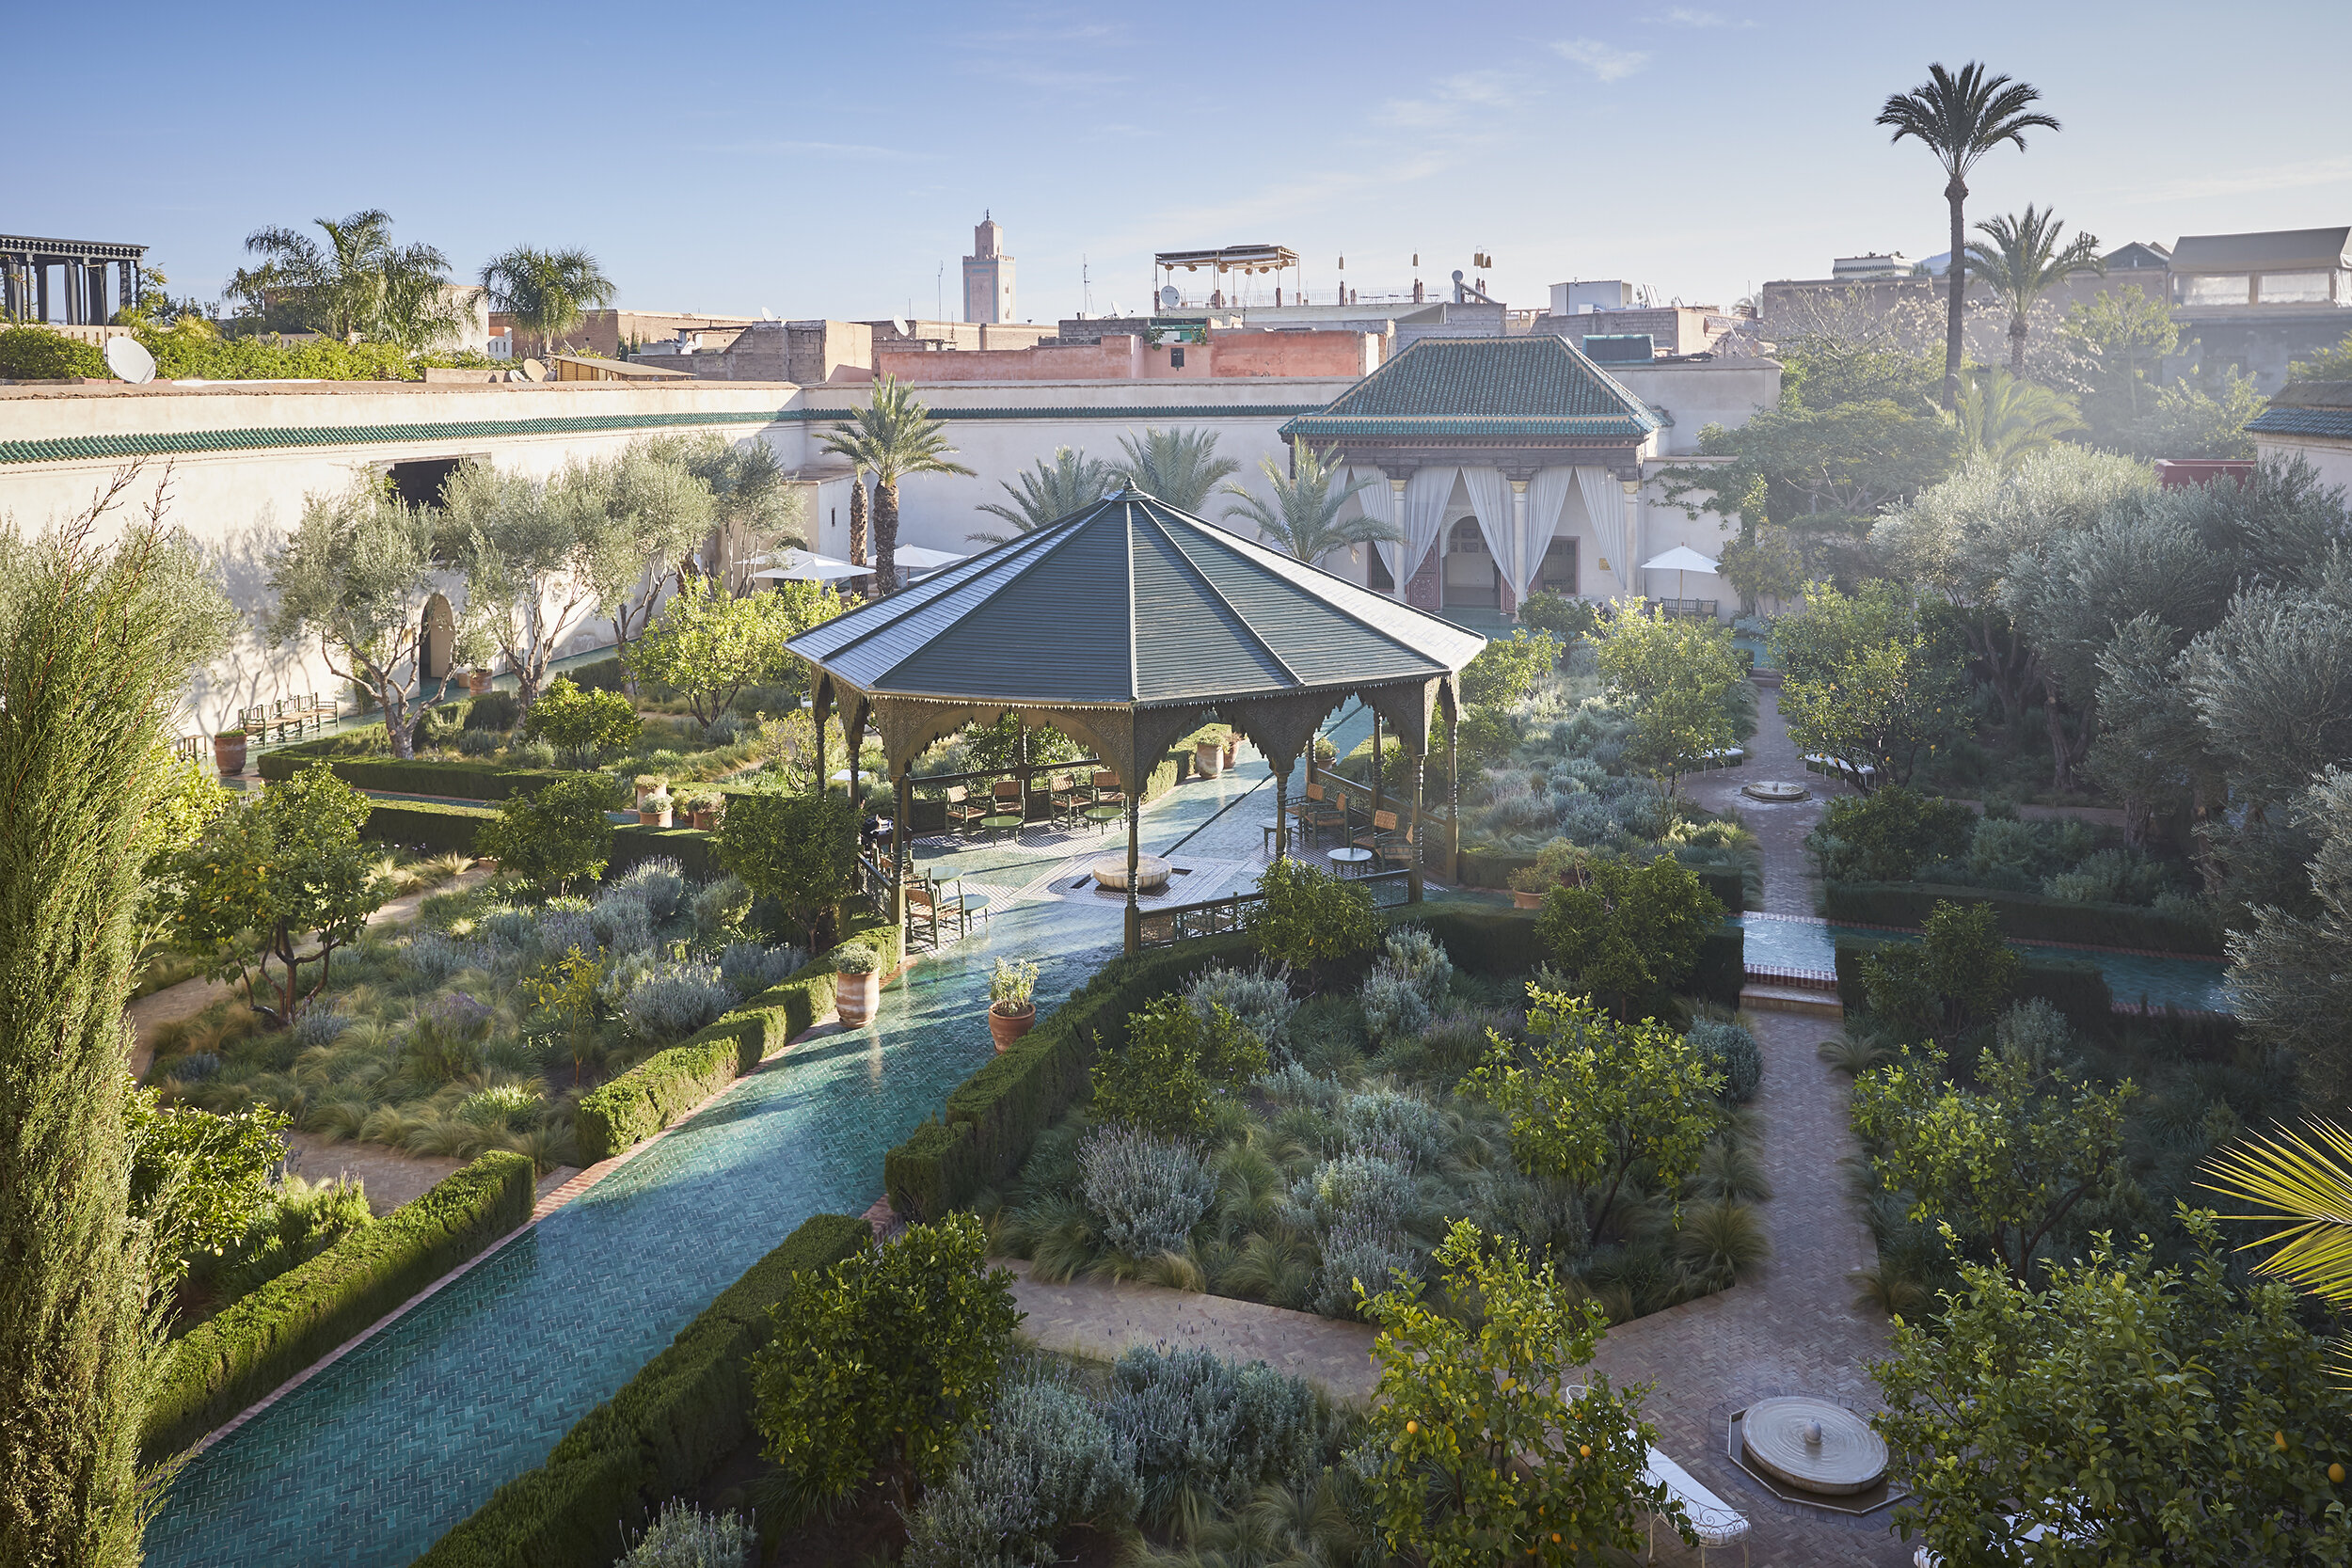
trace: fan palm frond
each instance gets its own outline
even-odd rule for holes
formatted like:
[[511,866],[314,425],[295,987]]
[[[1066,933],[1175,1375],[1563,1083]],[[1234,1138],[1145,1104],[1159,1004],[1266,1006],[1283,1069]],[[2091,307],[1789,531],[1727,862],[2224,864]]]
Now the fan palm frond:
[[2340,1307],[2352,1307],[2352,1128],[2315,1117],[2301,1133],[2280,1128],[2272,1137],[2249,1137],[2213,1155],[2201,1168],[2201,1187],[2261,1206],[2258,1212],[2226,1217],[2285,1224],[2282,1228],[2250,1245],[2278,1247],[2260,1268]]

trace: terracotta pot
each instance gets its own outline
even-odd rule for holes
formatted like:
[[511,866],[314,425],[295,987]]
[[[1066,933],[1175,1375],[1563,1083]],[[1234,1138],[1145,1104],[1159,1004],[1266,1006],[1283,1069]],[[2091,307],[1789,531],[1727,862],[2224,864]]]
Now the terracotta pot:
[[1027,1033],[1036,1023],[1036,1010],[1033,1004],[1015,1013],[1001,1011],[1001,1005],[992,1005],[988,1017],[995,1050],[1001,1053]]
[[1541,908],[1546,894],[1514,889],[1511,893],[1515,908],[1532,910]]
[[241,775],[246,766],[247,750],[247,737],[242,734],[232,736],[215,736],[213,742],[217,772],[223,777]]
[[1225,758],[1222,743],[1214,741],[1200,741],[1196,744],[1196,770],[1204,776],[1217,776],[1223,772]]
[[715,827],[716,814],[714,810],[703,809],[694,811],[691,815],[691,826],[696,830],[703,831],[710,831]]
[[667,807],[658,810],[647,809],[641,807],[638,812],[641,826],[669,828],[673,825],[673,811]]
[[493,689],[493,674],[488,669],[474,669],[468,673],[468,689],[469,694],[478,696],[489,693]]
[[1230,769],[1235,766],[1241,737],[1237,734],[1227,736],[1223,748],[1225,767]]
[[838,1022],[846,1028],[861,1027],[872,1019],[879,1007],[882,976],[880,971],[858,974],[842,974],[837,976],[835,1009]]

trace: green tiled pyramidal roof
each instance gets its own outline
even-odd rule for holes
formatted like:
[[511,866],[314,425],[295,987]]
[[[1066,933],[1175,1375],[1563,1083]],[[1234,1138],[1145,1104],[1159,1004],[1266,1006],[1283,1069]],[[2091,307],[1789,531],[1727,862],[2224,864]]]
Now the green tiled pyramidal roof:
[[1314,440],[1335,437],[1561,437],[1640,439],[1659,428],[1656,417],[1608,372],[1560,336],[1536,334],[1513,339],[1421,339],[1321,411],[1291,420],[1280,434]]
[[1145,706],[1354,687],[1457,673],[1486,642],[1472,632],[1306,564],[1130,488],[791,639],[790,649],[866,693],[1036,705]]

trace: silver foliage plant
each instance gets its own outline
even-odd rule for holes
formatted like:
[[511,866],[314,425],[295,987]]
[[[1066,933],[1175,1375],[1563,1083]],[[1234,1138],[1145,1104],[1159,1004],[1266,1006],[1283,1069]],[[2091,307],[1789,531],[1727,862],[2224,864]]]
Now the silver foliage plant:
[[1196,1148],[1129,1128],[1105,1126],[1090,1133],[1078,1151],[1082,1198],[1114,1249],[1135,1259],[1185,1249],[1192,1230],[1207,1212],[1217,1189],[1215,1173]]
[[691,1505],[673,1501],[666,1504],[642,1538],[616,1563],[614,1568],[753,1568],[757,1560],[757,1535],[754,1526],[731,1512],[708,1515]]
[[1375,1047],[1383,1048],[1416,1037],[1429,1025],[1452,983],[1453,964],[1443,946],[1420,927],[1404,927],[1387,936],[1383,953],[1365,980],[1360,996],[1368,1032]]
[[1055,1540],[1067,1526],[1083,1521],[1116,1527],[1134,1519],[1139,1501],[1136,1442],[1108,1419],[1108,1413],[1064,1374],[1039,1368],[1007,1379],[989,1421],[973,1435],[948,1480],[928,1491],[911,1520],[907,1568],[1042,1568],[1058,1560]]
[[1212,1005],[1222,1005],[1238,1019],[1244,1027],[1265,1045],[1278,1062],[1288,1059],[1290,1022],[1299,1004],[1290,990],[1288,967],[1261,965],[1242,970],[1216,964],[1200,973],[1184,988],[1183,994],[1190,1009],[1205,1023],[1210,1020]]

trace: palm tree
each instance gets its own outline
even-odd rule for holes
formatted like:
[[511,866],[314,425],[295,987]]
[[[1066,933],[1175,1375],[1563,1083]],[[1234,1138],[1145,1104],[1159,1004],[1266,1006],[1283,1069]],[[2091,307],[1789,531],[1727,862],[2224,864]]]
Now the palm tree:
[[853,564],[867,565],[869,511],[866,471],[862,466],[853,468],[850,514],[850,551],[848,559]]
[[246,250],[264,259],[260,266],[234,272],[226,292],[265,312],[279,304],[291,305],[306,328],[347,340],[355,336],[415,351],[428,348],[457,331],[458,314],[446,287],[449,263],[443,253],[427,245],[397,245],[390,237],[391,218],[381,210],[365,210],[338,220],[315,219],[326,245],[298,230],[274,226],[255,230],[246,240]]
[[1240,462],[1214,455],[1218,434],[1200,430],[1145,429],[1141,440],[1121,436],[1127,461],[1116,472],[1143,491],[1179,510],[1198,515],[1220,482],[1240,471]]
[[2097,256],[2097,237],[2084,231],[2061,246],[2059,237],[2063,228],[2052,210],[2038,211],[2030,202],[2021,216],[1998,215],[1976,226],[1994,243],[1971,242],[1967,247],[1968,263],[1980,273],[1999,302],[2010,310],[2010,372],[2022,378],[2029,312],[2044,293],[2085,270],[2104,274],[2105,262]]
[[1287,476],[1270,455],[1259,464],[1274,494],[1272,505],[1234,484],[1225,484],[1222,492],[1240,498],[1240,504],[1225,511],[1225,521],[1245,520],[1254,524],[1261,536],[1301,562],[1311,564],[1335,550],[1375,540],[1397,542],[1405,536],[1397,527],[1361,515],[1341,521],[1337,515],[1346,499],[1374,482],[1363,479],[1338,490],[1339,465],[1332,461],[1337,451],[1318,454],[1302,439],[1294,439],[1291,470]]
[[847,411],[850,429],[824,432],[819,437],[825,447],[873,476],[875,485],[871,509],[878,594],[888,594],[895,586],[895,559],[898,520],[898,481],[905,476],[932,473],[975,477],[974,469],[951,460],[957,450],[946,444],[944,426],[901,381],[885,374],[866,406]]
[[2001,75],[1989,75],[1981,64],[1971,61],[1956,74],[1931,63],[1930,80],[1909,93],[1889,96],[1875,122],[1892,128],[1894,143],[1909,136],[1918,139],[1936,156],[1946,171],[1950,230],[1946,366],[1942,401],[1947,411],[1958,406],[1967,258],[1964,215],[1967,175],[1985,153],[2006,141],[2025,150],[2026,129],[2059,130],[2058,121],[2043,113],[2025,111],[2041,97],[2037,89]]
[[594,257],[579,247],[550,252],[519,245],[494,258],[481,269],[481,285],[492,309],[510,314],[516,327],[538,336],[544,352],[555,350],[559,339],[578,326],[586,309],[607,307],[616,295],[616,286],[602,271]]
[[1039,458],[1030,471],[1019,474],[1019,489],[1010,482],[1002,484],[1013,504],[989,503],[977,509],[1003,518],[1014,526],[1011,533],[973,532],[966,536],[970,541],[993,546],[1048,525],[1098,501],[1120,474],[1109,463],[1087,458],[1068,446],[1057,448],[1052,464]]
[[[2313,1118],[2307,1136],[2281,1130],[2273,1139],[2252,1138],[2217,1153],[2203,1164],[2201,1187],[2263,1205],[2261,1212],[2226,1217],[2285,1223],[2267,1242],[2280,1244],[2260,1267],[2343,1310],[2352,1307],[2352,1130],[2329,1120]],[[2336,1370],[2352,1386],[2352,1338],[2339,1338]]]
[[1997,368],[1970,373],[1955,417],[1968,450],[1984,454],[2004,469],[2013,468],[2027,455],[2055,445],[2061,436],[2085,429],[2075,404],[2052,389]]

